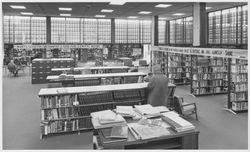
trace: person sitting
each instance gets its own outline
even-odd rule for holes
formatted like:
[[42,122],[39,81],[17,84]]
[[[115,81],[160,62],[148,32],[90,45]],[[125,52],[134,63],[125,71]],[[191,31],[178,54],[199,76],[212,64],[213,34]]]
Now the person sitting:
[[8,70],[12,73],[13,73],[15,77],[18,75],[19,68],[18,67],[14,62],[15,61],[11,60],[7,67],[8,67]]
[[148,96],[147,100],[149,104],[151,104],[153,106],[165,106],[167,105],[168,95],[168,77],[163,74],[154,74],[150,72],[144,79],[144,81],[149,82],[148,85]]

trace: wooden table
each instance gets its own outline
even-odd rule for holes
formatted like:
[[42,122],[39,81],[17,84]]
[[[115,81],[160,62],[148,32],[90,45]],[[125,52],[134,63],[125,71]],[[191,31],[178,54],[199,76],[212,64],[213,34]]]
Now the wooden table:
[[129,129],[128,134],[128,139],[126,140],[120,140],[108,138],[111,132],[111,128],[103,128],[105,129],[100,129],[94,130],[94,132],[97,136],[98,140],[98,144],[99,146],[100,144],[103,149],[198,149],[198,143],[199,131],[195,130],[188,131],[179,133],[175,131],[171,128],[167,129],[170,131],[170,135],[163,136],[156,138],[141,140],[143,139],[135,139],[135,138],[130,131]]

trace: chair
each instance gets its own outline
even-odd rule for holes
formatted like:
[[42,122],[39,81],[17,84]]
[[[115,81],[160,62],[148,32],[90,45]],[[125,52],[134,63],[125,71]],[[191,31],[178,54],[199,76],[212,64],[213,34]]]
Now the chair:
[[190,103],[184,102],[183,97],[175,96],[174,97],[174,103],[175,111],[176,111],[181,115],[184,117],[189,116],[193,114],[197,115],[196,116],[196,120],[198,120],[197,110],[196,103]]

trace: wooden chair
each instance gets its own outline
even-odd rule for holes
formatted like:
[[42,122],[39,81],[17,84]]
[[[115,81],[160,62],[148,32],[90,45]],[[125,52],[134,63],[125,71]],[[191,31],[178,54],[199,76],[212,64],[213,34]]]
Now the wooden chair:
[[190,103],[184,102],[183,97],[175,96],[174,97],[174,103],[175,107],[174,105],[175,109],[174,110],[178,112],[178,113],[184,117],[189,116],[193,114],[195,114],[196,118],[197,121],[198,119],[197,110],[196,103]]

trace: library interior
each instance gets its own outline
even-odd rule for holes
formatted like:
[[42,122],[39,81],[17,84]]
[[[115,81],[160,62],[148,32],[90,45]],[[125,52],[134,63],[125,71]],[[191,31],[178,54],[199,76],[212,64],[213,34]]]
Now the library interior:
[[227,2],[219,1],[215,2],[160,2],[148,1],[142,2],[105,0],[96,2],[85,1],[65,2],[20,2],[16,1],[2,2],[2,90],[2,149],[7,150],[65,150],[72,149],[76,150],[135,149],[215,150],[248,150],[248,5],[247,1]]

